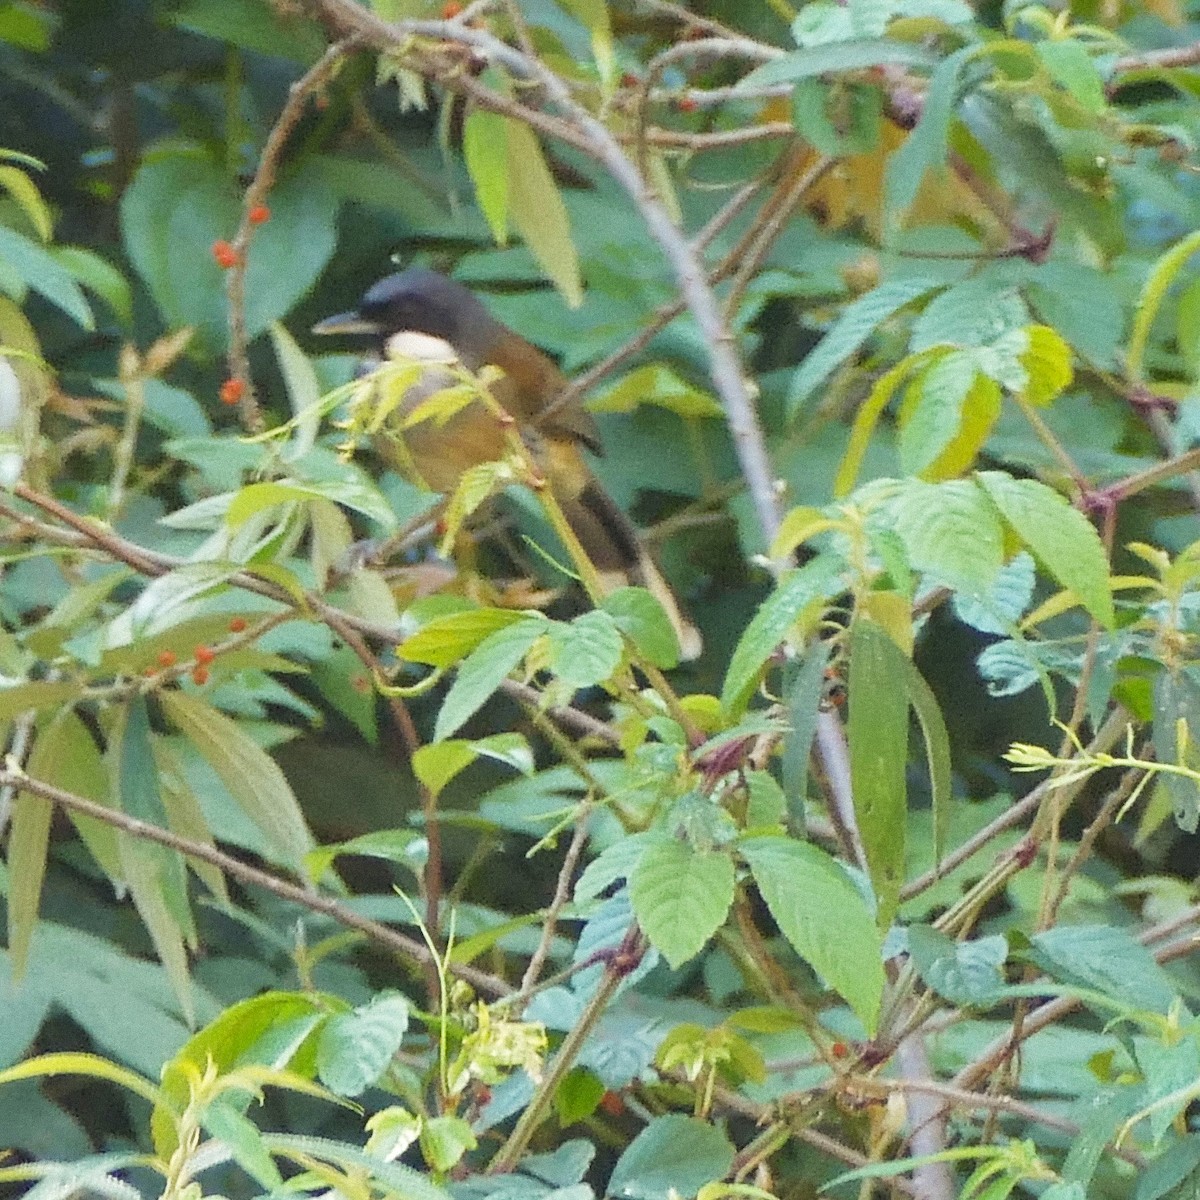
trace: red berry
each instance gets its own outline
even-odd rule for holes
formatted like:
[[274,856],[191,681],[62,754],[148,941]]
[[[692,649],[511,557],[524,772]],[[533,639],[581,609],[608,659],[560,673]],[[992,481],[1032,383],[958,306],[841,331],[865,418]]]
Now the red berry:
[[229,630],[234,633],[239,633],[245,631],[249,624],[244,617],[236,616],[230,619],[228,626]]
[[685,96],[677,99],[676,106],[679,111],[687,113],[695,112],[699,107],[698,101],[692,97]]
[[619,1093],[612,1091],[606,1091],[599,1102],[600,1109],[611,1117],[619,1117],[625,1112],[625,1104]]
[[841,1059],[846,1057],[849,1053],[849,1048],[845,1042],[841,1041],[835,1041],[831,1046],[831,1052],[834,1058]]
[[271,213],[269,207],[264,204],[255,204],[248,212],[248,219],[251,224],[258,225],[265,223],[270,219]]
[[194,668],[191,674],[192,682],[198,686],[203,686],[208,682],[209,676],[209,672],[206,666],[201,665]]
[[633,88],[639,86],[641,82],[639,78],[634,73],[626,72],[621,76],[621,86],[628,88]]
[[158,654],[157,659],[158,664],[163,668],[169,668],[175,665],[177,661],[177,657],[175,653],[169,650],[164,649]]
[[442,19],[449,20],[454,18],[462,13],[464,5],[456,0],[449,0],[443,6],[441,12]]
[[209,647],[205,645],[199,645],[194,648],[193,656],[195,660],[200,666],[204,666],[212,662],[216,656],[215,652]]
[[236,405],[245,393],[245,381],[235,378],[229,378],[222,383],[219,394],[221,402],[226,405]]
[[231,243],[224,239],[220,239],[213,243],[212,252],[214,259],[222,269],[228,269],[236,265],[240,260],[240,254]]

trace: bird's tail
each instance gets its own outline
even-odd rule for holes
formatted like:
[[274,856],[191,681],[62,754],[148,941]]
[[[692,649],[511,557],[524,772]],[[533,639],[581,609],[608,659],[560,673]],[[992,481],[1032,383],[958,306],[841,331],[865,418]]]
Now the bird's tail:
[[702,652],[702,639],[698,630],[685,615],[673,591],[643,545],[634,524],[596,480],[592,479],[573,497],[557,497],[564,516],[608,587],[633,585],[647,588],[665,610],[677,636],[683,661],[693,661]]

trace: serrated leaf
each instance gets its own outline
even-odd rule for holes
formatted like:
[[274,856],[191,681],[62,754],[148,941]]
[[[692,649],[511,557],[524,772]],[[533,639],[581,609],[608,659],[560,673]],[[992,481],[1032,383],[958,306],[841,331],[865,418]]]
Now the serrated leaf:
[[1166,1014],[1177,997],[1177,989],[1149,949],[1125,930],[1110,926],[1062,926],[1033,935],[1029,955],[1033,962],[1053,978],[1062,982],[1096,990],[1136,1010]]
[[937,484],[910,483],[893,503],[894,520],[912,567],[939,581],[972,594],[986,595],[993,586],[1003,563],[1003,530],[992,505],[973,482],[966,481],[949,481]]
[[678,638],[663,605],[646,589],[638,587],[622,587],[606,596],[601,603],[602,610],[611,616],[618,630],[632,642],[635,650],[653,665],[667,670],[678,665],[680,652]]
[[881,940],[874,918],[844,870],[826,853],[814,845],[789,838],[772,836],[750,838],[738,843],[738,851],[746,861],[769,911],[790,944],[852,1008],[869,1032],[873,1034],[878,1019],[885,980]]
[[677,968],[698,954],[725,919],[733,899],[735,882],[734,865],[729,855],[719,850],[697,851],[684,841],[672,838],[654,844],[642,854],[631,874],[629,884],[634,913],[651,944],[662,953],[672,967]]
[[543,618],[526,616],[516,623],[508,625],[485,638],[459,666],[458,673],[443,702],[435,724],[434,741],[440,741],[452,734],[490,698],[508,675],[521,661],[537,639],[546,633],[548,622]]
[[879,624],[858,616],[851,625],[848,694],[848,733],[852,791],[856,816],[879,909],[879,924],[886,928],[896,911],[904,867],[906,823],[906,771],[908,740],[908,699],[903,684],[910,662]]
[[409,1003],[400,993],[382,993],[352,1012],[332,1015],[322,1028],[317,1043],[317,1071],[322,1082],[339,1095],[356,1097],[379,1080],[400,1048],[409,1020]]
[[958,351],[941,355],[910,383],[899,416],[900,430],[898,444],[902,468],[907,474],[920,475],[936,461],[959,434],[967,400],[976,382],[978,371],[974,357],[969,352]]
[[208,763],[243,810],[278,853],[282,862],[298,870],[302,869],[305,854],[313,847],[313,840],[293,791],[275,761],[232,720],[203,701],[179,691],[163,691],[159,699],[167,717]]
[[964,90],[963,73],[970,57],[977,53],[976,46],[969,45],[945,57],[932,72],[917,126],[889,161],[886,176],[885,210],[898,225],[914,201],[929,170],[944,163],[947,152],[947,141],[954,112]]
[[547,628],[549,654],[548,669],[563,683],[572,689],[594,686],[610,679],[622,661],[624,646],[616,621],[606,610],[591,610],[569,622],[553,622]]
[[724,1178],[733,1162],[735,1148],[722,1131],[708,1122],[679,1114],[667,1114],[653,1119],[623,1151],[610,1178],[607,1195],[625,1200],[672,1200],[673,1196],[692,1198],[705,1183]]
[[444,1173],[456,1166],[467,1151],[476,1148],[477,1141],[469,1123],[459,1117],[449,1115],[426,1119],[419,1135],[419,1142],[422,1154],[430,1168],[437,1173]]
[[939,279],[914,277],[886,282],[849,304],[818,345],[807,356],[794,377],[788,393],[788,411],[791,415],[833,371],[852,356],[881,325],[900,310],[943,285]]
[[774,592],[760,606],[741,636],[731,658],[722,690],[721,702],[726,715],[736,718],[743,712],[750,699],[764,665],[799,619],[811,609],[823,604],[838,588],[842,563],[834,555],[822,554],[797,570],[784,574]]
[[1007,941],[1001,936],[997,935],[964,942],[955,941],[931,926],[913,925],[907,931],[909,953],[917,973],[930,989],[955,1005],[985,1008],[994,1003],[1005,982],[1002,970],[1008,954]]
[[1002,515],[1050,574],[1065,588],[1075,593],[1084,607],[1103,627],[1111,629],[1115,621],[1107,557],[1098,533],[1087,518],[1050,487],[1031,479],[1019,480],[1000,472],[982,472],[976,477]]

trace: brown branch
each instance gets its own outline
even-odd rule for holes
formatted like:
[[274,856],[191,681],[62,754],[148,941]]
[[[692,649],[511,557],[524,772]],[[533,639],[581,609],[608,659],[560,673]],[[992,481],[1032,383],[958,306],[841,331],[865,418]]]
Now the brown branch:
[[[177,851],[189,858],[207,863],[243,883],[259,887],[278,897],[300,905],[361,933],[380,945],[424,966],[433,961],[433,955],[424,943],[360,915],[338,901],[286,881],[215,848],[138,819],[36,779],[10,767],[0,770],[0,787],[10,786],[111,826],[131,835]],[[514,989],[503,979],[467,965],[450,962],[447,969],[482,992],[494,997],[506,996]]]
[[245,316],[245,276],[247,255],[254,226],[252,214],[264,203],[275,180],[280,159],[287,141],[302,115],[310,94],[324,85],[333,75],[343,59],[355,46],[357,39],[352,36],[329,47],[319,61],[290,86],[288,99],[271,129],[259,160],[255,175],[244,196],[241,222],[232,240],[233,258],[226,274],[226,290],[228,305],[228,325],[230,344],[228,354],[229,378],[241,383],[239,412],[243,425],[252,432],[261,432],[263,423],[250,375]]

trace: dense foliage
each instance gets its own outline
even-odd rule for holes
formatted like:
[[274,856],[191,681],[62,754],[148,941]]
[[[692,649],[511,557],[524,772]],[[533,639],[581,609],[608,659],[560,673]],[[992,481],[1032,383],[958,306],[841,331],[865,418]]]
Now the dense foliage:
[[[473,1200],[845,1195],[1185,1197],[1200,1187],[1196,844],[1200,810],[1200,356],[1199,32],[1182,0],[982,4],[951,0],[486,0],[1,0],[0,12],[0,652],[0,894],[8,926],[0,977],[0,1180],[42,1196],[330,1194]],[[419,369],[403,357],[368,369],[308,333],[397,263],[430,265],[472,286],[495,315],[556,358],[597,419],[606,451],[595,472],[636,523],[706,640],[693,664],[650,590],[606,585],[541,479],[538,448],[514,432],[447,497],[425,492],[378,448],[496,397],[497,372],[464,370],[407,418],[398,406]]]

